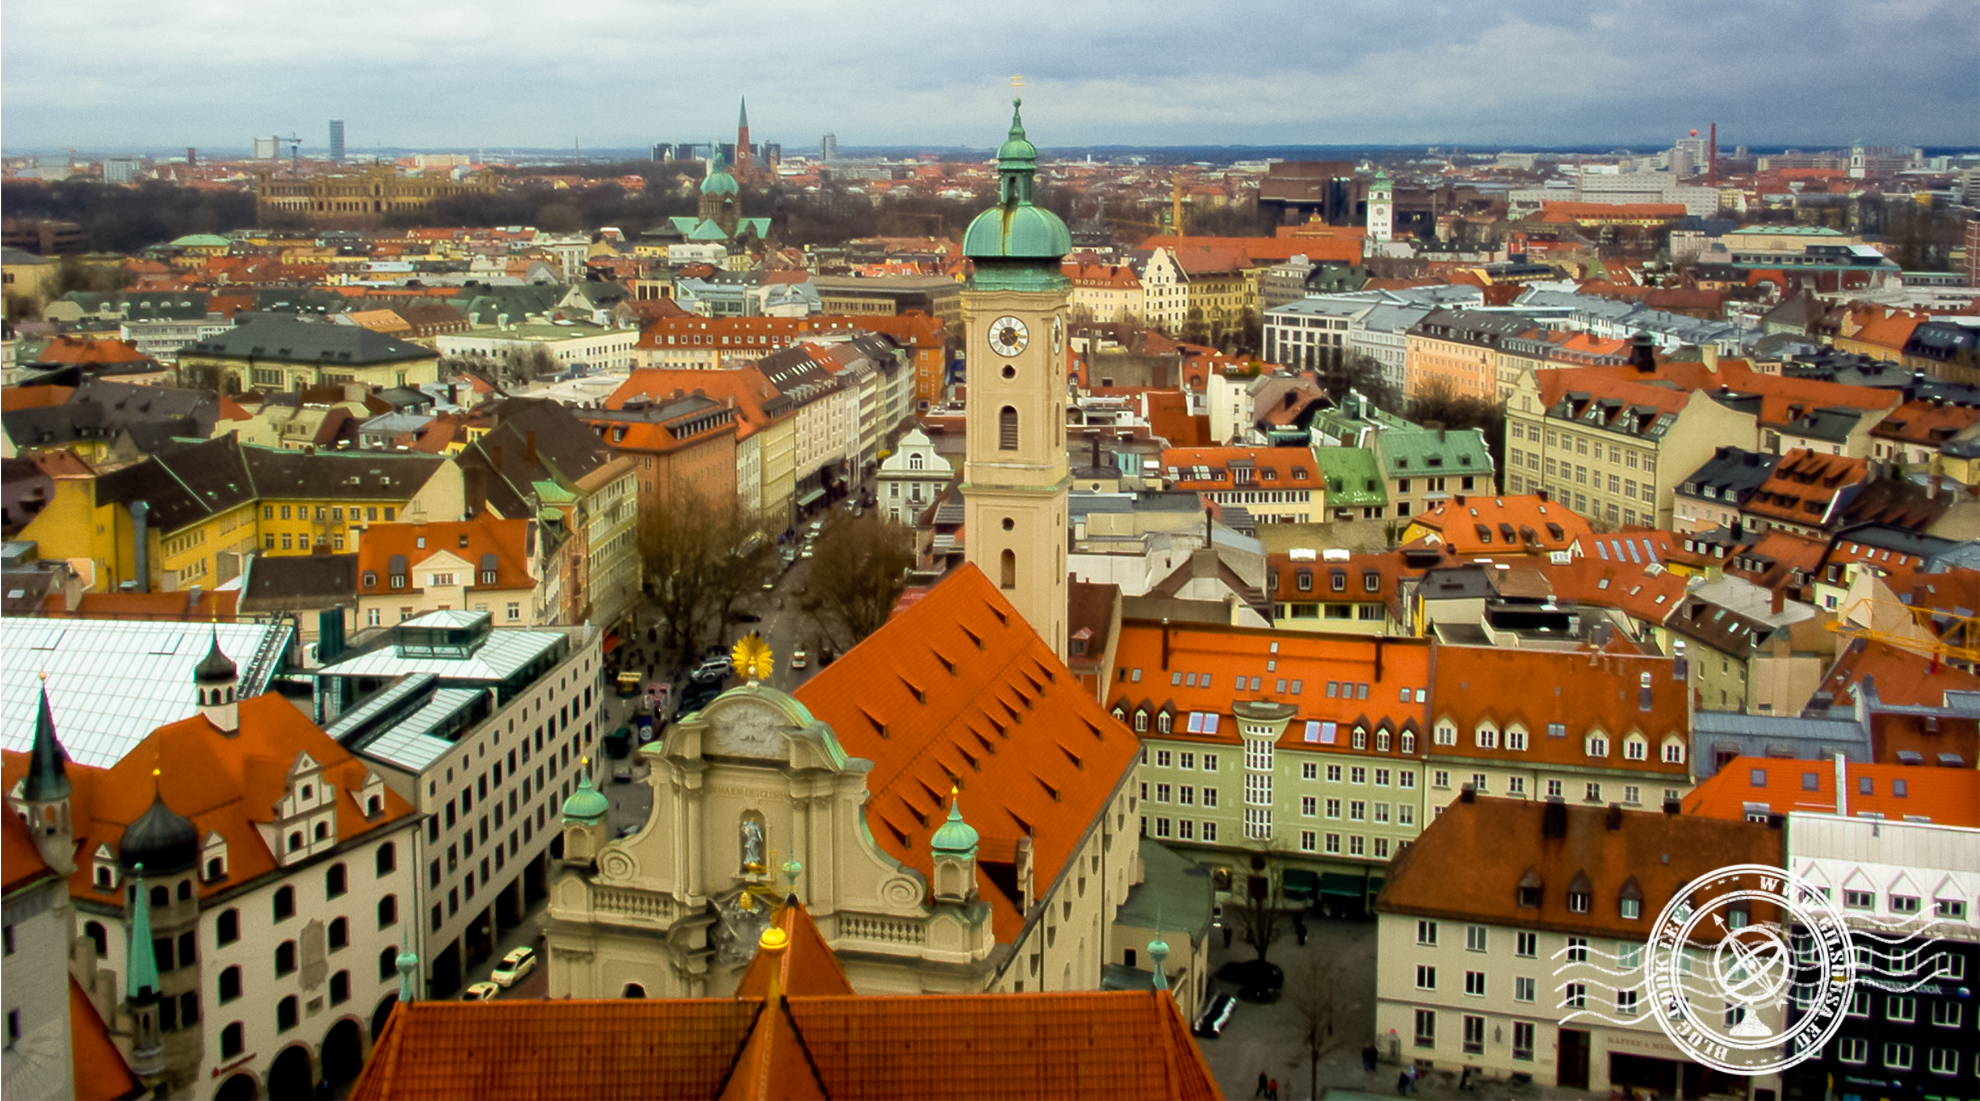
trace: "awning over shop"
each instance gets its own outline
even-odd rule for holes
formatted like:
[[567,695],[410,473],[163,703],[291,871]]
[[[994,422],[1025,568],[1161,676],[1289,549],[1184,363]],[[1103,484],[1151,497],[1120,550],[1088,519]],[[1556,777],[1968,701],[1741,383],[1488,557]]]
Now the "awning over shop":
[[797,503],[799,507],[808,507],[823,499],[826,494],[825,488],[815,488],[799,496]]
[[616,630],[606,632],[602,646],[602,652],[609,655],[620,646],[622,640],[618,632]]
[[1364,899],[1367,883],[1362,877],[1330,872],[1320,876],[1318,889],[1320,894],[1357,899]]
[[1289,899],[1301,901],[1313,899],[1320,888],[1322,878],[1310,869],[1290,868],[1283,871],[1281,893]]

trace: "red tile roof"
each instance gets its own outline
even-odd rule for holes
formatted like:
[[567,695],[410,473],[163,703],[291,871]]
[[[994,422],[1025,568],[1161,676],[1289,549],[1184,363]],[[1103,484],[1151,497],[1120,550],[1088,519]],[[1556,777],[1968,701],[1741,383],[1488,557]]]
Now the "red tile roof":
[[[285,795],[287,773],[304,752],[321,765],[323,776],[336,789],[336,826],[340,839],[353,839],[369,831],[398,825],[416,813],[406,800],[388,787],[383,788],[384,814],[368,821],[357,798],[372,770],[322,731],[288,700],[271,693],[239,703],[239,734],[227,737],[201,714],[158,728],[108,769],[72,763],[67,768],[74,788],[71,811],[79,853],[88,854],[105,844],[115,853],[125,828],[148,810],[156,793],[162,793],[169,809],[191,820],[203,836],[217,831],[228,842],[228,874],[219,880],[198,879],[201,897],[232,890],[278,867],[260,827],[272,821],[272,809]],[[90,861],[82,858],[69,884],[73,896],[98,900],[117,897],[115,891],[99,892],[92,882]],[[4,784],[9,787],[27,773],[28,756],[10,751],[0,755]]]
[[787,903],[772,922],[786,942],[760,945],[734,998],[720,999],[452,1002],[397,1003],[351,1096],[353,1100],[437,1096],[478,1099],[555,1097],[672,1098],[1091,1098],[1107,1100],[1222,1097],[1172,996],[1159,991],[857,997],[803,907]]
[[[795,696],[832,727],[848,754],[873,760],[866,814],[871,833],[883,849],[933,882],[933,867],[926,840],[943,821],[953,785],[960,785],[963,813],[979,834],[982,865],[1012,862],[1020,836],[1032,838],[1035,893],[1045,895],[1133,769],[1140,747],[1134,735],[1105,712],[979,569],[968,564],[800,688]],[[996,939],[1013,942],[1026,924],[1014,900],[979,867],[982,896],[991,903]]]
[[[1431,756],[1634,770],[1679,779],[1688,775],[1687,763],[1662,760],[1665,738],[1685,739],[1689,727],[1686,684],[1675,676],[1675,665],[1671,658],[1593,652],[1439,646],[1429,715],[1433,730],[1448,723],[1455,731],[1455,745],[1438,745],[1434,737],[1427,748]],[[1585,737],[1597,731],[1607,735],[1606,756],[1588,756]],[[1643,759],[1627,758],[1626,739],[1640,733],[1647,744]],[[1516,726],[1526,731],[1526,749],[1510,749],[1504,732]],[[1477,730],[1486,723],[1499,733],[1494,747],[1478,746]],[[1559,736],[1549,733],[1558,724]]]
[[1109,708],[1132,722],[1136,710],[1148,710],[1150,731],[1158,730],[1157,715],[1173,715],[1171,738],[1234,746],[1241,744],[1232,707],[1235,701],[1266,701],[1293,706],[1295,714],[1279,744],[1284,748],[1326,752],[1349,752],[1352,729],[1423,732],[1430,681],[1430,646],[1426,640],[1339,635],[1204,625],[1170,626],[1144,621],[1124,621],[1116,649],[1114,682],[1105,687]]
[[0,823],[0,882],[0,889],[10,895],[41,878],[55,874],[42,858],[26,825],[14,814],[0,815],[5,821]]
[[[1436,535],[1431,541],[1441,543],[1459,558],[1545,554],[1585,547],[1593,532],[1586,520],[1561,503],[1530,494],[1505,496],[1459,495],[1438,504],[1436,508],[1409,518],[1412,526],[1419,526]],[[1508,540],[1508,527],[1514,537]]]
[[237,611],[238,591],[208,591],[195,594],[191,592],[121,593],[83,593],[74,609],[68,609],[59,596],[51,596],[49,604],[40,614],[58,617],[209,622],[219,619],[234,620]]
[[1785,453],[1759,488],[1745,502],[1740,511],[1768,520],[1819,529],[1824,527],[1832,520],[1837,498],[1846,489],[1869,479],[1867,460],[1838,455],[1824,455],[1798,447]]
[[[1725,764],[1683,798],[1684,814],[1743,821],[1752,806],[1767,808],[1759,813],[1837,812],[1836,770],[1833,762],[1742,757]],[[1893,821],[1920,816],[1936,824],[1980,828],[1980,772],[1970,767],[1957,769],[1847,762],[1843,807],[1850,816],[1873,812]],[[1757,773],[1763,782],[1753,784]]]
[[[1240,447],[1186,447],[1164,450],[1161,460],[1165,474],[1174,470],[1173,488],[1186,491],[1219,491],[1236,489],[1240,484],[1233,469],[1248,469],[1254,472],[1250,481],[1241,484],[1253,489],[1306,489],[1320,491],[1323,487],[1313,453],[1305,448]],[[1211,476],[1199,479],[1192,476],[1193,468],[1204,466]]]
[[109,1101],[143,1096],[144,1087],[131,1071],[104,1022],[74,977],[68,977],[68,991],[74,1083],[77,1101]]
[[[1783,866],[1783,832],[1760,825],[1702,817],[1486,797],[1451,803],[1395,861],[1377,907],[1386,912],[1643,940],[1661,909],[1696,879],[1722,866],[1745,863]],[[1631,883],[1642,894],[1638,918],[1622,919],[1618,902]],[[1538,907],[1521,907],[1518,886],[1531,874],[1541,891]],[[1591,899],[1586,912],[1571,911],[1566,896],[1578,878]],[[1544,820],[1552,807],[1560,827],[1556,836],[1545,835]]]
[[1980,691],[1980,677],[1948,664],[1933,662],[1925,656],[1869,639],[1857,639],[1845,646],[1821,683],[1821,690],[1829,692],[1837,704],[1847,704],[1853,697],[1850,692],[1866,677],[1870,677],[1881,703],[1944,708],[1946,691]]
[[[471,591],[533,589],[537,583],[529,571],[528,550],[532,521],[523,519],[503,520],[485,512],[467,521],[424,523],[379,523],[368,526],[358,548],[359,586],[356,596],[421,592],[419,569],[431,560],[444,555],[461,559],[464,587]],[[404,588],[392,589],[390,567],[393,556],[404,556],[410,575]],[[496,557],[496,575],[492,583],[482,575],[483,556],[491,554]]]

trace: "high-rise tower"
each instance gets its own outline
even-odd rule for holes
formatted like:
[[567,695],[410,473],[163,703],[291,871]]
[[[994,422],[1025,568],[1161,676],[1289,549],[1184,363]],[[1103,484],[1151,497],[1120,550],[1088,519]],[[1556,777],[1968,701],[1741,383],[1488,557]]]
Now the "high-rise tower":
[[330,159],[335,163],[342,164],[345,160],[345,125],[344,120],[338,119],[329,120],[328,142]]
[[735,157],[735,177],[742,182],[751,182],[752,164],[749,126],[746,107],[746,97],[742,97],[740,105]]
[[1056,215],[1033,204],[1037,149],[1026,139],[1017,99],[1010,131],[998,154],[999,205],[978,215],[968,227],[962,248],[975,270],[962,296],[967,364],[967,444],[963,491],[966,503],[966,557],[983,571],[1062,659],[1066,656],[1068,501],[1070,479],[1065,436],[1067,388],[1066,325],[1072,291],[1060,265],[1071,246],[1068,229]]

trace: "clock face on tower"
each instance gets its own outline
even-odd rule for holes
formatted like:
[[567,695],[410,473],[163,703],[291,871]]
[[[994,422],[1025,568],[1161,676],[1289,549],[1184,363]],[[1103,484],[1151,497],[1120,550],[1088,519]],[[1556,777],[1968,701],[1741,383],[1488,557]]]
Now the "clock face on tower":
[[1020,354],[1028,344],[1028,329],[1020,319],[1007,315],[992,321],[987,329],[990,348],[997,354],[1008,357]]

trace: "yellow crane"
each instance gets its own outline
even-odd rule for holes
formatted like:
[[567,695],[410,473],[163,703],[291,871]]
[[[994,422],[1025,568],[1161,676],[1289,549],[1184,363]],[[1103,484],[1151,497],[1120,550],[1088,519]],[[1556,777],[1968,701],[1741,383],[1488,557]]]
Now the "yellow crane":
[[[1948,660],[1971,666],[1980,662],[1980,616],[1944,611],[1925,606],[1908,605],[1898,601],[1861,597],[1841,609],[1836,618],[1824,625],[1827,629],[1848,638],[1864,638],[1936,660]],[[1914,630],[1890,629],[1892,619],[1909,623]],[[1881,617],[1887,625],[1884,629],[1875,625]],[[1950,621],[1942,630],[1935,621]],[[1855,622],[1860,612],[1863,622]]]

